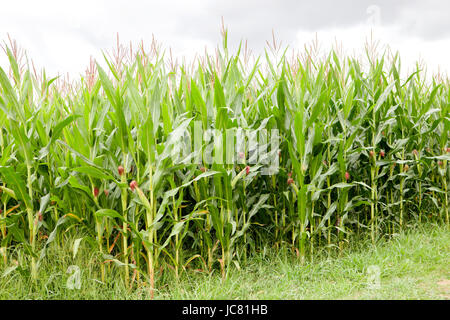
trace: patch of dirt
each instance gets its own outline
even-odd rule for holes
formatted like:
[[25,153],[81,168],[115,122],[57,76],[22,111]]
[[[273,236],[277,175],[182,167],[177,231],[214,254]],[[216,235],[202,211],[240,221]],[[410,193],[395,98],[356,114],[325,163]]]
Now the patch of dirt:
[[437,282],[437,283],[439,290],[443,293],[439,295],[445,299],[450,300],[450,279],[444,279]]

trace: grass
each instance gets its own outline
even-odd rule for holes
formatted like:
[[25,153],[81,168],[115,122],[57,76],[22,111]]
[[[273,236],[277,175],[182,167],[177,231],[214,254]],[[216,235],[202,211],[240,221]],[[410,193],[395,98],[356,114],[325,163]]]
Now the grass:
[[[207,275],[191,270],[183,274],[177,282],[170,272],[164,280],[167,284],[155,291],[155,299],[450,299],[450,271],[447,267],[450,263],[450,234],[445,226],[426,224],[395,236],[391,239],[378,242],[374,247],[369,240],[353,242],[352,246],[340,252],[330,253],[326,250],[317,253],[313,262],[308,262],[302,265],[289,252],[281,250],[276,253],[272,250],[255,254],[240,269],[230,268],[227,279],[223,280],[219,270]],[[99,281],[99,275],[94,263],[95,253],[78,255],[78,260],[73,261],[73,251],[69,248],[55,252],[49,252],[47,260],[41,267],[37,284],[16,270],[0,278],[0,299],[149,299],[149,293],[145,288],[128,290],[118,276],[103,284]],[[67,288],[67,280],[70,275],[65,272],[73,262],[81,268],[81,288],[72,290]],[[368,284],[368,271],[372,265],[380,269],[380,286],[371,288]],[[112,267],[110,273],[119,275],[121,271],[116,267]],[[80,247],[81,252],[88,249]]]

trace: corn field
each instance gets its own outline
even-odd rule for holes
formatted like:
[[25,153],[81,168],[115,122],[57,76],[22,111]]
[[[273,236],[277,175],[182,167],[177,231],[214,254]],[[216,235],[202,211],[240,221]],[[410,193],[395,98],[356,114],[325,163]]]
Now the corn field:
[[[145,286],[152,292],[158,287],[161,272],[173,272],[176,278],[194,268],[207,272],[218,270],[225,278],[230,267],[239,266],[252,253],[269,248],[287,248],[303,263],[319,250],[342,250],[353,237],[366,236],[373,242],[407,228],[413,223],[432,220],[449,225],[448,204],[449,169],[450,89],[448,80],[436,77],[428,81],[419,66],[403,80],[399,55],[372,55],[368,49],[364,59],[341,55],[333,49],[323,58],[315,57],[313,48],[290,58],[274,44],[263,56],[251,59],[247,47],[242,44],[235,53],[229,53],[225,31],[222,48],[213,55],[200,56],[191,63],[177,64],[154,43],[147,52],[142,45],[136,51],[119,45],[113,55],[106,56],[104,67],[92,61],[86,75],[72,83],[37,72],[28,62],[24,63],[14,46],[4,45],[10,64],[0,70],[0,195],[1,263],[7,265],[18,250],[29,258],[29,275],[32,280],[39,278],[39,267],[49,248],[57,248],[72,235],[79,235],[74,247],[85,241],[97,255],[98,280],[109,281],[111,264],[120,269],[121,279],[129,288]],[[262,174],[268,158],[255,157],[247,135],[240,151],[227,141],[224,133],[235,128],[257,133],[276,129],[280,133],[277,148],[268,153],[277,166],[276,172]],[[224,134],[212,143],[201,143],[180,162],[172,158],[181,137],[190,144],[198,127],[205,132],[209,130]],[[208,150],[218,160],[232,153],[233,161],[207,161],[203,153]]]

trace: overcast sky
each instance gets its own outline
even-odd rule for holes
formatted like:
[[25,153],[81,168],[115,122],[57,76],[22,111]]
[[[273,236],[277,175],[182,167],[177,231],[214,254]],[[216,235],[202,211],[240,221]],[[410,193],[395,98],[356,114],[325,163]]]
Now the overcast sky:
[[[220,43],[220,25],[222,16],[229,31],[230,41],[235,44],[246,38],[254,53],[261,52],[274,31],[278,39],[292,48],[301,48],[317,36],[324,50],[338,40],[348,52],[361,51],[371,30],[381,45],[389,44],[392,49],[399,50],[405,66],[411,65],[419,58],[425,61],[430,71],[436,71],[439,65],[442,71],[450,71],[450,1],[393,0],[389,1],[361,0],[357,1],[343,0],[276,1],[260,0],[195,1],[181,0],[149,1],[133,0],[126,1],[110,0],[42,0],[36,1],[17,0],[13,1],[2,1],[0,13],[0,42],[7,41],[7,33],[19,43],[39,67],[44,67],[52,74],[69,72],[73,77],[86,69],[90,56],[100,59],[102,50],[110,50],[114,45],[118,31],[123,42],[144,40],[144,43],[150,43],[153,34],[166,47],[172,47],[175,54],[191,56],[196,52],[203,52],[205,47],[213,48]],[[4,53],[0,55],[0,66],[5,67]]]

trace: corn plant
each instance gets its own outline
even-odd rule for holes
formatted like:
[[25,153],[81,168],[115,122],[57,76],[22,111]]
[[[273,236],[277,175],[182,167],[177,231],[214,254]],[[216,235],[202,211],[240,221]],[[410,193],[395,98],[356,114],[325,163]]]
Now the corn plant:
[[[39,279],[39,266],[48,250],[63,245],[67,234],[86,241],[96,256],[99,280],[111,281],[112,268],[120,268],[123,282],[129,289],[147,287],[151,298],[167,272],[173,272],[177,279],[192,268],[209,273],[218,270],[225,279],[230,268],[240,267],[253,252],[274,246],[278,251],[288,247],[304,262],[322,248],[342,250],[353,237],[366,235],[374,241],[425,220],[432,220],[449,225],[448,202],[449,166],[449,80],[436,77],[428,80],[419,68],[405,77],[401,71],[400,57],[387,52],[378,57],[367,50],[366,59],[343,56],[334,49],[322,58],[317,54],[315,45],[289,59],[275,41],[262,57],[251,57],[242,43],[234,54],[228,49],[227,32],[223,30],[224,46],[213,55],[206,54],[192,62],[179,64],[165,54],[154,41],[146,52],[142,44],[136,52],[119,45],[112,56],[105,55],[105,61],[92,62],[85,76],[73,84],[35,72],[27,63],[22,63],[14,50],[4,45],[9,65],[0,69],[0,205],[1,263],[7,265],[19,249],[28,255],[30,277]],[[279,131],[278,145],[268,152],[270,131]],[[276,159],[276,170],[267,171],[268,161]]]

